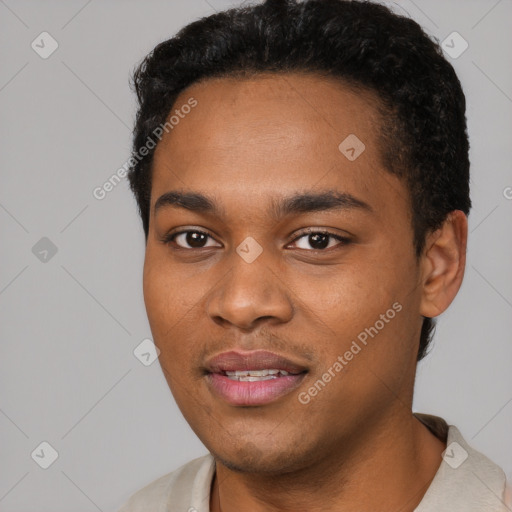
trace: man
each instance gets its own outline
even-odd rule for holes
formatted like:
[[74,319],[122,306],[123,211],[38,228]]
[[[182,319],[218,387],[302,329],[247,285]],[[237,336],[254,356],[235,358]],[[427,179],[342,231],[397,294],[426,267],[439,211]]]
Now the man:
[[150,325],[165,376],[185,419],[211,453],[154,482],[133,496],[121,511],[355,511],[359,512],[506,511],[504,471],[468,445],[455,426],[448,426],[442,418],[411,413],[416,365],[426,354],[436,316],[445,311],[459,290],[464,275],[469,199],[469,168],[464,95],[457,77],[439,49],[412,20],[395,15],[382,5],[343,0],[271,1],[219,13],[186,26],[176,37],[157,46],[133,76],[140,105],[135,128],[130,184],[138,202],[146,238],[144,296]]

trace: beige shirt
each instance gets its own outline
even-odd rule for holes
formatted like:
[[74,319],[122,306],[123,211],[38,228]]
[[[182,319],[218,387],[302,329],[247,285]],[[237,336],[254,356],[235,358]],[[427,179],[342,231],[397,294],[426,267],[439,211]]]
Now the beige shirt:
[[[503,470],[486,457],[469,446],[456,427],[448,424],[440,417],[416,413],[416,417],[447,445],[441,464],[425,495],[414,512],[512,512],[512,502],[509,495],[505,496],[506,478]],[[215,463],[211,454],[191,461],[177,470],[159,478],[133,495],[118,512],[209,512],[210,492],[212,480],[215,472]]]

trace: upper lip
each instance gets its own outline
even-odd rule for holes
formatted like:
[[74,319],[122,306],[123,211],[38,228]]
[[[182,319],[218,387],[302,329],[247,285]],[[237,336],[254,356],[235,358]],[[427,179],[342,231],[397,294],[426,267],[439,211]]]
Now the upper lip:
[[205,366],[208,373],[222,373],[228,371],[239,371],[272,369],[283,370],[292,374],[298,374],[307,371],[305,367],[292,361],[285,357],[268,351],[260,350],[247,352],[237,351],[232,351],[224,352],[208,359]]

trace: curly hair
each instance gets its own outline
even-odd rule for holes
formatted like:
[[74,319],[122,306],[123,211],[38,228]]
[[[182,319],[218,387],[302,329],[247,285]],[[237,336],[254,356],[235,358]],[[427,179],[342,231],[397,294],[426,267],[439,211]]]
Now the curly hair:
[[[235,8],[200,19],[186,26],[174,37],[157,45],[135,69],[131,80],[139,102],[133,136],[133,151],[127,175],[137,202],[147,242],[149,227],[153,148],[145,158],[133,158],[155,130],[165,123],[178,95],[192,84],[215,77],[240,77],[263,73],[309,72],[336,78],[352,88],[370,91],[377,97],[381,119],[379,146],[384,168],[403,180],[409,189],[416,256],[421,256],[427,234],[440,227],[451,210],[462,210],[467,216],[471,206],[469,194],[469,148],[465,112],[465,97],[453,67],[444,57],[437,40],[428,36],[416,22],[376,3],[358,0],[268,0],[261,4]],[[435,327],[435,319],[423,318],[417,362],[426,356]]]

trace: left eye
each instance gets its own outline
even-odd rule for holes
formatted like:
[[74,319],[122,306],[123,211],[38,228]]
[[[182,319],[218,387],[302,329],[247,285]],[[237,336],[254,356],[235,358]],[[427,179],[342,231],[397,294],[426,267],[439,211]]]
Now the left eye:
[[[293,242],[301,249],[305,249],[322,250],[330,248],[333,246],[346,244],[350,241],[346,238],[329,232],[320,231],[318,232],[309,232],[300,236]],[[338,242],[337,244],[331,242]]]

